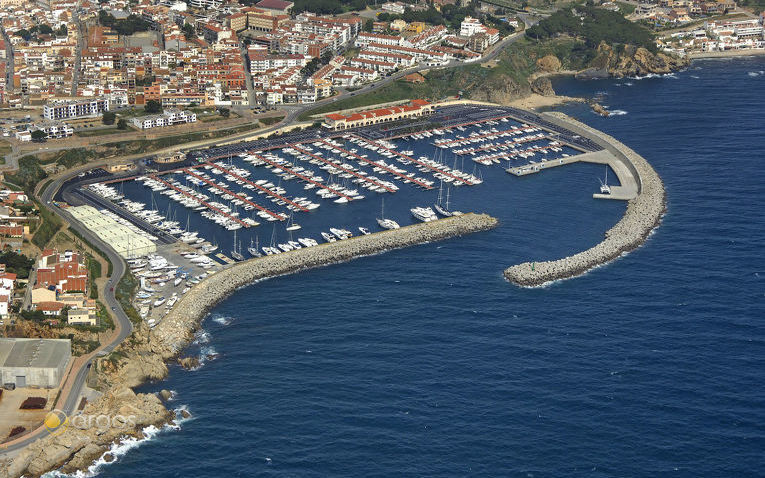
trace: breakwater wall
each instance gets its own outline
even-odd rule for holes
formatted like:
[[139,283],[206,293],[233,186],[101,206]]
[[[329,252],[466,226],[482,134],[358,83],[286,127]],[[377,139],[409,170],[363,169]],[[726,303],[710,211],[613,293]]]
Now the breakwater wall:
[[594,247],[562,259],[542,262],[526,262],[509,267],[504,272],[505,278],[516,285],[528,287],[540,286],[552,281],[574,277],[582,274],[595,267],[608,262],[640,246],[655,227],[659,225],[662,216],[666,209],[666,199],[664,187],[660,177],[644,158],[614,138],[560,113],[553,113],[560,122],[567,123],[572,130],[578,130],[606,147],[619,159],[623,161],[637,178],[639,192],[636,198],[629,201],[625,214],[621,220],[605,233],[605,239]]
[[177,355],[191,341],[201,319],[212,307],[239,288],[264,279],[349,260],[359,257],[396,249],[491,229],[498,224],[498,220],[488,215],[472,213],[419,224],[335,242],[241,262],[224,269],[206,279],[186,294],[152,332],[152,336],[162,342],[167,356]]

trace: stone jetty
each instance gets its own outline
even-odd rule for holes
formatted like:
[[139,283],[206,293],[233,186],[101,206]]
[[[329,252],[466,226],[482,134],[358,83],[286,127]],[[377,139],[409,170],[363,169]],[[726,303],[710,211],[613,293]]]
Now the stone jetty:
[[449,238],[494,228],[498,223],[497,219],[487,215],[470,213],[462,215],[351,238],[308,248],[304,248],[285,253],[253,259],[235,264],[209,277],[186,294],[152,332],[152,336],[162,342],[166,350],[172,354],[177,354],[190,342],[201,318],[216,304],[239,288],[263,279],[344,261],[381,252]]
[[654,228],[658,226],[666,209],[665,191],[661,179],[647,161],[631,149],[615,139],[561,113],[550,113],[573,129],[585,134],[609,150],[630,169],[637,179],[639,190],[637,197],[629,201],[625,214],[619,222],[605,233],[605,239],[594,247],[562,259],[542,262],[527,262],[509,267],[504,272],[505,278],[515,284],[526,287],[540,286],[553,281],[578,276],[597,266],[613,260],[622,254],[638,247],[642,244]]

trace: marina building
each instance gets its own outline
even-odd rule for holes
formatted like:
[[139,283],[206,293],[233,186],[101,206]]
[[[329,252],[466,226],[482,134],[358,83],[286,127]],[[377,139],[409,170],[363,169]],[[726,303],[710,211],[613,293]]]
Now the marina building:
[[134,258],[147,255],[156,251],[156,244],[149,239],[126,225],[120,223],[110,216],[103,214],[91,206],[84,206],[70,207],[68,211],[76,219],[114,249],[118,253],[125,258]]
[[323,125],[326,128],[333,130],[339,130],[388,122],[404,119],[419,117],[432,112],[434,106],[427,101],[420,99],[411,100],[409,104],[358,112],[345,115],[335,113],[326,115]]
[[13,384],[18,388],[29,387],[54,388],[59,385],[71,356],[71,341],[67,339],[0,338],[0,383],[5,384]]

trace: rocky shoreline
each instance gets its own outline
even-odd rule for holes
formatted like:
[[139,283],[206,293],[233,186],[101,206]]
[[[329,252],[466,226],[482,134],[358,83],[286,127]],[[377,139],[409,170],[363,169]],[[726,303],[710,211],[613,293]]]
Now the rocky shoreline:
[[39,476],[51,470],[60,470],[66,473],[85,470],[97,460],[108,462],[113,459],[109,452],[114,444],[126,438],[142,439],[146,428],[160,428],[174,420],[176,415],[166,409],[162,399],[167,400],[171,393],[151,394],[135,394],[132,388],[151,380],[160,380],[168,376],[167,362],[178,358],[183,349],[190,343],[203,318],[212,307],[240,288],[265,279],[350,260],[360,257],[491,229],[497,226],[498,220],[486,214],[468,214],[409,226],[318,246],[241,262],[228,267],[209,277],[189,291],[154,330],[142,325],[110,355],[99,360],[95,367],[103,377],[101,382],[104,392],[101,398],[87,405],[82,413],[93,416],[133,416],[134,424],[129,427],[87,428],[70,427],[60,434],[47,436],[26,447],[9,463],[0,463],[0,478],[14,478],[22,476]]
[[658,226],[666,209],[666,194],[661,179],[648,162],[634,151],[612,137],[592,128],[561,113],[551,113],[585,131],[591,136],[609,144],[637,176],[639,189],[638,196],[628,202],[627,209],[622,219],[605,233],[605,239],[592,248],[559,260],[540,262],[526,262],[509,267],[504,272],[505,278],[514,284],[525,287],[541,286],[553,281],[575,277],[584,273],[595,267],[606,263],[642,245],[651,232]]

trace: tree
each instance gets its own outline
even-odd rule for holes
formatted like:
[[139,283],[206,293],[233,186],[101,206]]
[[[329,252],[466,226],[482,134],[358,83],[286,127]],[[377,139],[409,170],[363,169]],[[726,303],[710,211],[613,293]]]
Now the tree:
[[127,129],[128,126],[126,121],[124,118],[120,118],[117,123],[117,127],[118,129],[123,130]]
[[43,141],[47,138],[47,134],[45,131],[41,130],[36,130],[31,133],[31,137],[33,141]]
[[368,19],[364,22],[363,29],[366,32],[372,32],[374,23],[374,20],[370,19]]
[[49,34],[53,33],[53,29],[47,24],[41,24],[40,26],[39,24],[38,32],[42,34]]
[[68,29],[66,24],[62,23],[60,27],[56,30],[56,35],[62,37],[64,37],[68,35]]
[[219,108],[219,114],[224,118],[229,118],[230,116],[230,110],[227,108]]
[[183,25],[182,29],[184,36],[186,40],[190,40],[194,38],[196,35],[195,29],[193,25],[187,23]]
[[332,52],[329,51],[327,52],[321,56],[320,60],[321,64],[325,65],[329,64],[329,63],[333,57]]
[[104,111],[102,116],[102,120],[103,124],[107,125],[111,125],[115,123],[116,118],[116,114],[114,112],[108,111]]
[[156,100],[151,100],[147,101],[144,107],[145,112],[150,114],[154,114],[159,113],[163,110],[161,102]]

